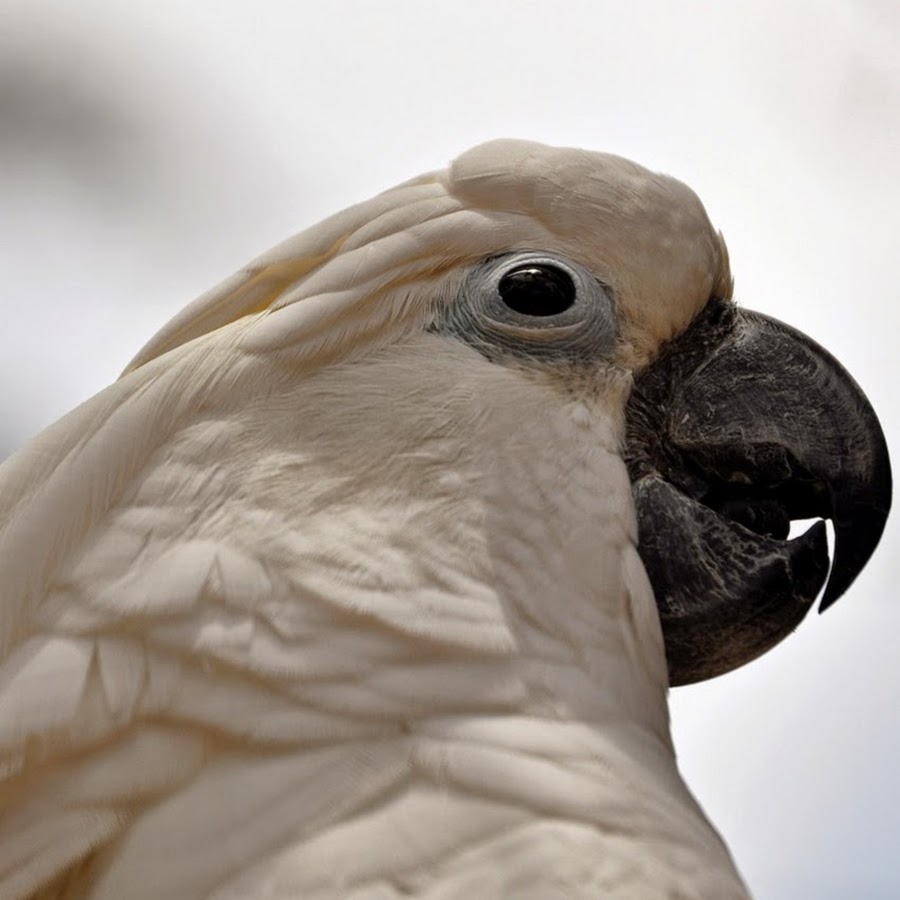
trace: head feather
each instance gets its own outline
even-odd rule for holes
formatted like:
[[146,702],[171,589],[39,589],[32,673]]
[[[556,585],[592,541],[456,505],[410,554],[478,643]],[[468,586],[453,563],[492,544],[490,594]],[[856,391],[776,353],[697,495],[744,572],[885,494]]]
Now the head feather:
[[588,266],[613,292],[619,309],[622,335],[639,363],[683,329],[711,295],[731,296],[731,281],[724,241],[712,228],[697,196],[680,182],[613,155],[550,147],[525,141],[499,140],[478,146],[460,156],[448,170],[419,177],[338,214],[282,243],[191,304],[149,342],[125,371],[129,373],[170,350],[241,320],[240,349],[253,354],[285,351],[306,371],[423,328],[435,313],[435,305],[450,299],[466,268],[492,255],[519,249],[557,250]]

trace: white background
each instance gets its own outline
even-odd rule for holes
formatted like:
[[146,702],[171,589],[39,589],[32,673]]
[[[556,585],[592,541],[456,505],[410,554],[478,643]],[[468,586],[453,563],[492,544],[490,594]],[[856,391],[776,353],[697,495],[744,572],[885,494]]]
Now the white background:
[[[8,452],[50,421],[110,382],[147,338],[186,302],[283,237],[420,171],[442,166],[467,146],[495,136],[516,136],[616,152],[677,176],[696,189],[729,242],[739,301],[793,323],[829,348],[863,384],[896,448],[900,430],[897,345],[900,242],[900,6],[893,0],[706,2],[470,2],[257,2],[230,0],[54,0],[2,1],[0,21],[0,451]],[[673,718],[682,767],[760,900],[895,900],[900,894],[900,709],[898,519],[895,515],[870,566],[843,600],[762,660],[717,682],[673,692]]]

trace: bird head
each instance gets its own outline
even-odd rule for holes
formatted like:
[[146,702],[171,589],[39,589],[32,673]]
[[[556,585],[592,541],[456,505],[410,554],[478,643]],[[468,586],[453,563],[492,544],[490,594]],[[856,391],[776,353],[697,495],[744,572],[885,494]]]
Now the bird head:
[[[423,334],[464,345],[490,364],[528,372],[567,395],[585,385],[625,387],[612,392],[620,449],[630,474],[642,560],[653,588],[665,640],[670,684],[683,684],[722,674],[760,655],[795,629],[824,586],[823,610],[846,591],[872,554],[884,527],[890,503],[890,467],[882,428],[860,388],[834,358],[798,330],[734,304],[727,250],[695,194],[683,184],[616,156],[507,140],[487,143],[462,154],[448,169],[417,178],[337,215],[269,252],[185,310],[142,351],[124,375],[129,379],[186,348],[200,354],[211,336],[224,337],[240,354],[286,361],[296,378],[365,357]],[[831,519],[835,538],[832,564],[823,522],[791,539],[791,520]]]

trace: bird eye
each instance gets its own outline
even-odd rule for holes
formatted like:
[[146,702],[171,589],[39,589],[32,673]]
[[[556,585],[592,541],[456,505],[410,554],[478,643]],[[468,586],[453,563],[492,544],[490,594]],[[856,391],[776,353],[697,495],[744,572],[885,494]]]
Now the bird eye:
[[499,281],[497,288],[500,298],[510,309],[523,315],[539,317],[554,316],[566,311],[576,302],[576,287],[570,274],[558,267],[547,264],[530,263],[521,265],[506,272]]
[[445,305],[431,327],[435,331],[451,335],[467,343],[491,360],[513,357],[521,359],[541,359],[585,363],[608,358],[617,343],[617,326],[612,292],[585,266],[554,251],[522,249],[487,258],[470,270],[454,299]]

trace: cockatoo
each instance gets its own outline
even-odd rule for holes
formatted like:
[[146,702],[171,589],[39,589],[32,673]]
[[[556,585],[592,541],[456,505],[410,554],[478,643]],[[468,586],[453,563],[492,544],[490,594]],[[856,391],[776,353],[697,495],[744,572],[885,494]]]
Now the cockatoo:
[[666,688],[722,673],[764,652],[796,626],[825,583],[829,562],[823,523],[788,541],[791,518],[832,517],[837,547],[822,605],[844,593],[875,547],[887,516],[891,476],[882,431],[863,393],[830,355],[794,329],[734,305],[726,247],[690,188],[617,156],[498,140],[465,152],[447,169],[416,178],[327,220],[278,246],[184,310],[147,345],[119,380],[44,432],[0,468],[0,754],[0,895],[4,898],[313,898],[567,898],[746,898],[748,894],[726,848],[679,776],[669,730]]

